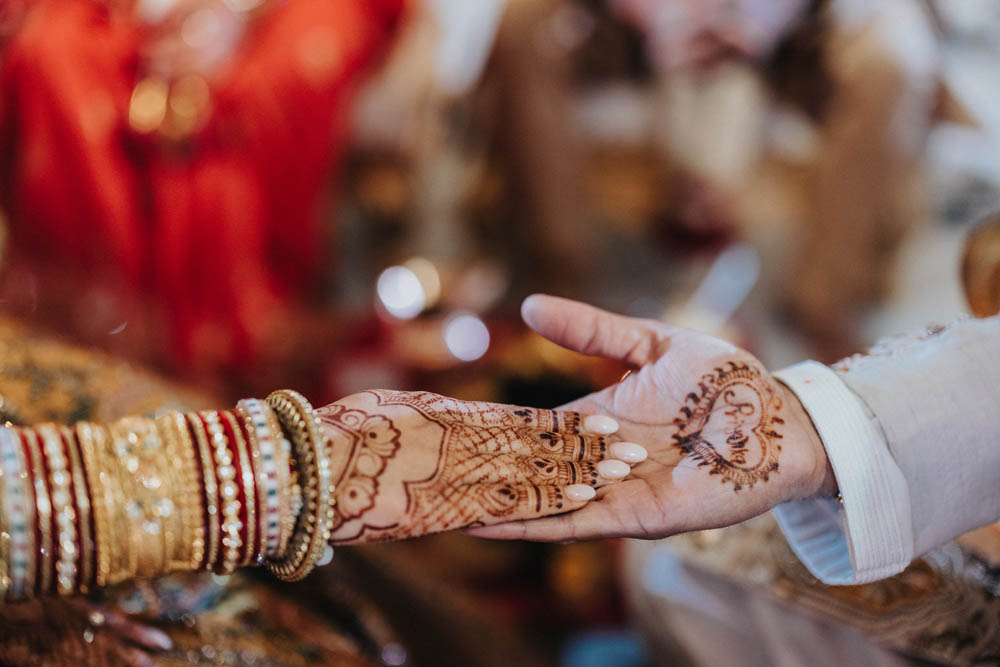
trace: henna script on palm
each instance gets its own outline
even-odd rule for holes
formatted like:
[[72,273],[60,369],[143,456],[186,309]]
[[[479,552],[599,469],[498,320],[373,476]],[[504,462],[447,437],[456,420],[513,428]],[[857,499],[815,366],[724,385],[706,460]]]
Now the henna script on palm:
[[753,487],[757,482],[767,482],[771,474],[778,473],[782,436],[777,429],[785,422],[778,414],[782,407],[782,400],[772,385],[755,365],[730,361],[701,378],[696,390],[687,395],[679,417],[673,421],[678,430],[672,437],[676,446],[712,475],[718,475],[723,483],[732,483],[735,491]]

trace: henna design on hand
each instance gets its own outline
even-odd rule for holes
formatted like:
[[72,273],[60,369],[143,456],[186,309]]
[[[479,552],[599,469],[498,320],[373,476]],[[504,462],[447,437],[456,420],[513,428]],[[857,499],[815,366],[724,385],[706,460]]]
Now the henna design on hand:
[[701,378],[696,391],[687,394],[680,416],[673,421],[678,430],[673,436],[675,446],[696,461],[699,467],[708,467],[710,475],[719,475],[723,483],[732,482],[734,491],[750,488],[757,482],[767,482],[771,474],[778,474],[782,435],[776,429],[785,422],[778,414],[782,407],[782,400],[772,385],[755,365],[730,361]]
[[[461,401],[426,392],[379,391],[362,392],[374,401],[354,401],[367,409],[336,403],[316,411],[327,431],[333,433],[335,448],[350,448],[338,484],[334,534],[337,541],[368,541],[396,539],[456,528],[548,514],[574,507],[563,495],[563,487],[572,484],[598,485],[601,481],[595,464],[603,458],[608,445],[605,437],[580,433],[581,418],[577,412],[542,410],[487,403]],[[387,496],[398,490],[396,505],[406,504],[404,511],[392,513],[392,522],[377,508],[381,491]],[[419,463],[434,468],[421,475],[411,470],[404,454],[421,451]]]
[[371,415],[362,410],[349,408],[337,403],[322,408],[318,413],[321,421],[349,439],[350,455],[342,476],[338,483],[335,510],[334,530],[346,521],[360,517],[374,506],[379,487],[378,479],[385,469],[387,463],[396,453],[400,446],[400,432],[391,420],[381,415]]

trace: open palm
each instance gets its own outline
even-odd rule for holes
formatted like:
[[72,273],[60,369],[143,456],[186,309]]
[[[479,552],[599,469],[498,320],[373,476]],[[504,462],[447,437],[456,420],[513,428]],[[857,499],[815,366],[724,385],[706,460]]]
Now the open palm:
[[655,538],[686,531],[729,525],[759,514],[782,502],[814,495],[825,478],[826,458],[813,427],[795,397],[770,376],[753,355],[725,341],[695,331],[619,316],[579,303],[548,296],[534,296],[525,301],[522,311],[526,323],[549,340],[582,353],[621,359],[637,368],[622,381],[562,407],[568,410],[613,416],[619,423],[618,437],[644,444],[650,457],[635,467],[629,479],[601,489],[596,499],[578,511],[541,519],[508,523],[469,531],[483,537],[556,541],[621,536]]

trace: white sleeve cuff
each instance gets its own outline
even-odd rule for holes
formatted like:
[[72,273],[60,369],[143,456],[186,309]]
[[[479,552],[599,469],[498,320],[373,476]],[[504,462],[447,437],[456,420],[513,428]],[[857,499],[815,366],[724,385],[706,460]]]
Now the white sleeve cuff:
[[774,376],[796,394],[817,429],[833,468],[843,501],[842,512],[834,499],[816,499],[784,504],[775,509],[777,520],[792,548],[806,567],[824,583],[836,585],[861,584],[890,576],[903,570],[912,561],[914,548],[908,487],[902,472],[892,457],[880,427],[866,406],[831,369],[817,362],[807,361],[777,372]]

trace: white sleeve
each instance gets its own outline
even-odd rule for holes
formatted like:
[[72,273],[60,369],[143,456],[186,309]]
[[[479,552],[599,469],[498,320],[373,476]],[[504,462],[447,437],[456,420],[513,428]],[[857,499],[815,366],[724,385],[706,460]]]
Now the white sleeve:
[[832,499],[807,500],[778,506],[775,514],[794,551],[815,576],[825,583],[840,585],[864,583],[886,577],[901,571],[913,559],[909,496],[906,481],[892,457],[878,424],[862,403],[830,368],[816,362],[805,362],[774,374],[795,393],[815,425],[826,450],[839,485],[842,503]]
[[777,519],[796,553],[816,576],[828,584],[858,584],[901,572],[913,558],[968,531],[1000,519],[1000,431],[995,420],[1000,409],[1000,318],[968,320],[877,345],[868,355],[855,357],[833,370],[815,362],[802,363],[775,374],[798,396],[818,431],[831,462],[843,499],[842,507],[834,500],[810,500],[786,504],[776,509]]

